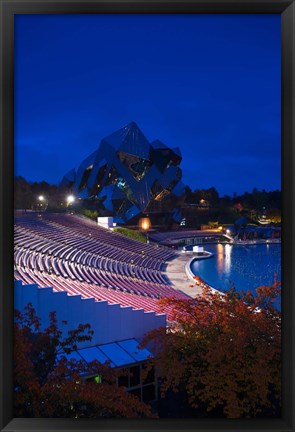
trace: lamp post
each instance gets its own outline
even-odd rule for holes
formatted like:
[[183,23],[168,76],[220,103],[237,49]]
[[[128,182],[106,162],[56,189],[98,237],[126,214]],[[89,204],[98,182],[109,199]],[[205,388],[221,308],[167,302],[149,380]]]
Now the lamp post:
[[41,212],[46,210],[47,204],[44,196],[43,195],[39,195],[37,199],[37,207],[39,215],[41,215]]
[[69,208],[69,209],[71,213],[72,204],[74,203],[75,199],[76,198],[72,195],[68,195],[66,199],[67,205]]
[[140,230],[144,232],[146,236],[146,242],[148,245],[149,241],[149,236],[148,231],[150,230],[151,226],[151,222],[149,217],[147,215],[146,217],[140,218],[139,221],[139,226]]

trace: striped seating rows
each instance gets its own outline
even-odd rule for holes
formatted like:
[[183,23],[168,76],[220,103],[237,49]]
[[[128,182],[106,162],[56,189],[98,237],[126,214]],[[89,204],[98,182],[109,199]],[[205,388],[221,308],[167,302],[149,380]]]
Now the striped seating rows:
[[80,239],[84,243],[91,245],[99,243],[101,249],[105,252],[107,252],[105,247],[110,248],[112,245],[112,250],[119,252],[119,250],[140,256],[144,255],[159,261],[165,261],[172,258],[176,255],[171,249],[163,248],[148,244],[142,243],[99,226],[94,222],[81,216],[52,214],[43,214],[42,218],[36,219],[26,217],[20,217],[16,219],[18,225],[29,229],[43,235],[47,238],[54,238],[57,234],[62,238],[68,239],[69,235],[71,236],[73,241]]
[[182,296],[182,294],[175,291],[171,286],[160,283],[147,281],[144,277],[140,278],[141,275],[140,270],[137,275],[134,273],[133,277],[124,275],[120,273],[115,272],[115,265],[112,271],[105,271],[104,269],[78,262],[72,262],[58,257],[46,255],[36,251],[15,245],[15,263],[22,268],[28,268],[43,273],[47,273],[62,277],[89,283],[110,288],[148,296],[155,298],[165,297],[175,295]]
[[157,299],[111,289],[100,286],[100,287],[89,284],[86,282],[75,281],[66,279],[61,276],[56,276],[51,274],[38,272],[31,269],[23,269],[15,263],[14,276],[16,280],[21,280],[23,283],[28,284],[36,283],[40,288],[53,287],[54,291],[65,291],[70,295],[79,295],[83,298],[93,298],[98,301],[104,300],[111,304],[119,304],[126,307],[130,306],[134,309],[142,309],[146,312],[150,312],[163,313],[167,314],[167,318],[171,317],[172,308],[168,307],[162,308],[158,303]]
[[65,290],[71,295],[80,295],[84,298],[92,297],[98,300],[103,300],[135,308],[142,308],[146,311],[162,312],[157,302],[160,298],[174,296],[181,299],[189,298],[188,296],[169,285],[160,270],[166,262],[174,256],[174,252],[163,248],[144,244],[97,226],[94,222],[74,215],[43,214],[41,219],[34,215],[18,217],[15,220],[15,278],[21,280],[25,283],[37,283],[39,287],[52,286],[54,290],[60,291]]
[[15,233],[15,240],[14,238],[15,247],[25,249],[48,256],[56,257],[62,260],[90,266],[99,269],[103,271],[107,271],[127,277],[136,278],[146,281],[153,282],[159,284],[166,284],[166,281],[160,271],[137,264],[135,260],[131,263],[126,262],[122,256],[120,261],[117,256],[113,258],[107,257],[100,254],[79,248],[79,247],[61,243],[57,241],[49,241],[39,236],[25,232],[21,232],[18,228]]

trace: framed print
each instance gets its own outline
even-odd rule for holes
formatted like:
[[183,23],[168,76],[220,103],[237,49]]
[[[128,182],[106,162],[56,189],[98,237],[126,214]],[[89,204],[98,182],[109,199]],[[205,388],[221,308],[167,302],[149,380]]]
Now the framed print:
[[2,54],[1,143],[1,406],[0,415],[2,431],[43,430],[245,430],[294,431],[294,293],[294,227],[294,1],[116,1],[0,1]]

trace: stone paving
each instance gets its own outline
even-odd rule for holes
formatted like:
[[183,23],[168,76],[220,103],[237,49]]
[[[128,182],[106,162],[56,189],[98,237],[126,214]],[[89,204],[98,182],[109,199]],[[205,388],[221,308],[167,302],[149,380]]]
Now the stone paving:
[[183,254],[179,253],[179,256],[174,259],[167,264],[166,268],[163,272],[166,277],[173,286],[177,289],[182,291],[192,297],[195,297],[196,294],[201,294],[203,290],[199,287],[194,285],[194,281],[189,278],[186,272],[185,267],[188,262],[191,258],[191,255],[187,254]]

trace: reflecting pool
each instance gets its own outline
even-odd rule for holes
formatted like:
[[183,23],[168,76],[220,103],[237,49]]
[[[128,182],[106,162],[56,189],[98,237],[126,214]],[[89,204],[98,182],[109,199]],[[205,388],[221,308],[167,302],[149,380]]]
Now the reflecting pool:
[[254,291],[259,286],[272,284],[276,275],[277,279],[281,282],[281,244],[234,245],[226,244],[217,244],[213,245],[206,245],[203,249],[215,253],[212,258],[196,261],[191,266],[192,272],[199,275],[203,279],[211,286],[223,290],[227,290],[233,284],[237,290],[249,291],[248,290]]

